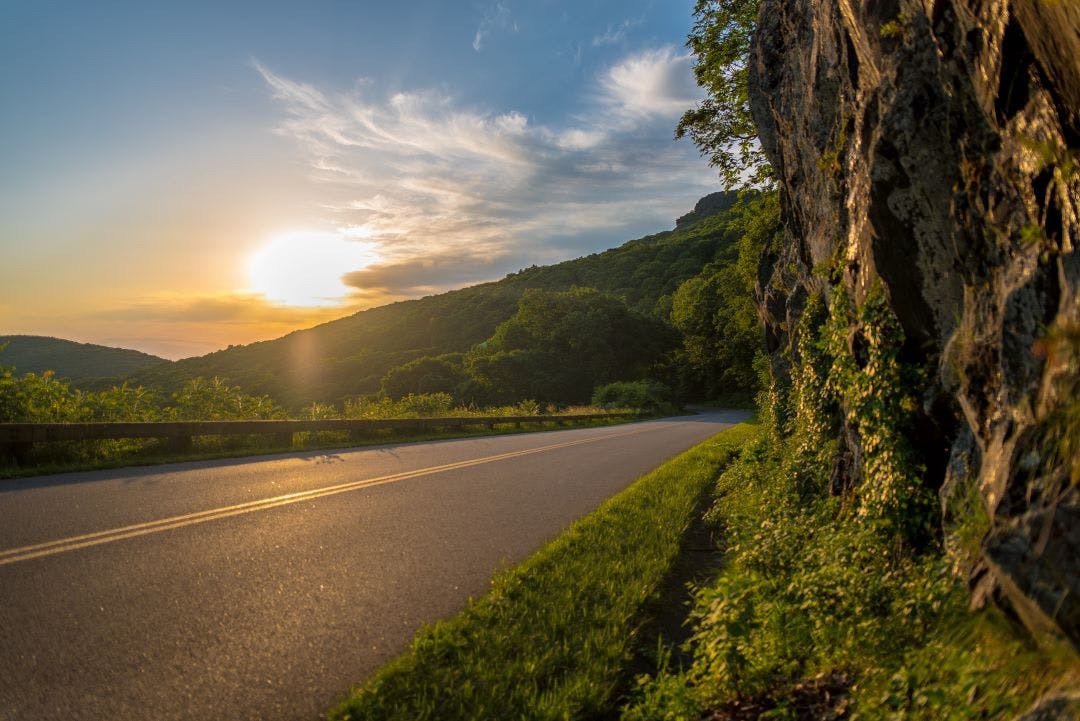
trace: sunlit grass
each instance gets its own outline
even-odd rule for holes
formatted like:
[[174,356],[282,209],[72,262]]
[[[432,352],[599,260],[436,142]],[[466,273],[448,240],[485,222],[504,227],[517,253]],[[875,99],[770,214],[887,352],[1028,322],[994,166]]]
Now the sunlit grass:
[[457,616],[421,630],[407,653],[384,668],[329,715],[334,721],[454,719],[588,719],[610,707],[615,697],[628,681],[628,662],[634,653],[648,604],[654,599],[679,553],[683,536],[692,522],[701,496],[753,430],[741,424],[686,452],[639,479],[515,569],[495,578],[491,593],[475,601]]

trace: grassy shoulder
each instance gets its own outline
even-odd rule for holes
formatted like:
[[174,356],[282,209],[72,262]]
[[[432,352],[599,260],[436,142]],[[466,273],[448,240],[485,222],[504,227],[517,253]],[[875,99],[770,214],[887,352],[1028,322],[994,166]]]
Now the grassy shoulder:
[[373,431],[364,437],[356,437],[344,432],[324,431],[295,433],[291,444],[278,443],[272,436],[196,436],[190,450],[181,452],[170,450],[164,442],[157,439],[137,439],[54,443],[36,450],[26,466],[0,463],[0,480],[61,473],[206,460],[276,455],[319,450],[339,450],[378,445],[412,443],[431,441],[617,425],[645,420],[650,417],[551,422],[538,415],[535,423],[435,429],[420,432],[407,429],[386,429]]
[[627,670],[647,606],[673,564],[701,496],[754,430],[745,424],[726,431],[655,469],[573,526],[518,567],[494,579],[491,593],[473,602],[455,618],[437,623],[418,633],[410,651],[388,665],[329,714],[334,721],[443,719],[583,719],[610,711],[627,679]]
[[[969,610],[966,590],[939,546],[916,551],[899,542],[890,530],[853,514],[851,499],[820,493],[820,483],[809,482],[799,456],[763,437],[748,445],[721,476],[714,489],[715,502],[707,517],[723,538],[724,568],[716,581],[697,591],[691,615],[693,634],[687,645],[693,659],[687,669],[662,668],[654,677],[641,677],[636,698],[622,712],[623,721],[694,719],[934,719],[1013,719],[1042,694],[1080,682],[1080,667],[1069,649],[1037,645],[997,609]],[[810,472],[827,475],[828,468],[810,468]]]

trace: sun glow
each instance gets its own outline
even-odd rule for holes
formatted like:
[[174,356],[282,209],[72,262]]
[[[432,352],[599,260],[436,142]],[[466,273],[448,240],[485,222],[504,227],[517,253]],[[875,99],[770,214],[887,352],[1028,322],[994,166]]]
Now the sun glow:
[[334,233],[290,233],[273,238],[250,258],[248,269],[249,283],[252,291],[263,295],[270,301],[284,305],[303,307],[321,307],[341,305],[349,293],[349,289],[342,281],[342,276],[351,271],[362,269],[378,261],[379,257],[371,243]]

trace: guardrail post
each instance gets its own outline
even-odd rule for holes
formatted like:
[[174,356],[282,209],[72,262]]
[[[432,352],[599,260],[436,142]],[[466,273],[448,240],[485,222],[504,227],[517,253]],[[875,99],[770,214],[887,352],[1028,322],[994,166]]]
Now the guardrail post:
[[188,435],[177,435],[165,438],[164,443],[166,450],[170,452],[187,452],[191,450],[193,444],[192,437]]
[[0,462],[13,462],[17,465],[22,466],[26,464],[29,454],[32,449],[32,442],[13,442],[0,443]]

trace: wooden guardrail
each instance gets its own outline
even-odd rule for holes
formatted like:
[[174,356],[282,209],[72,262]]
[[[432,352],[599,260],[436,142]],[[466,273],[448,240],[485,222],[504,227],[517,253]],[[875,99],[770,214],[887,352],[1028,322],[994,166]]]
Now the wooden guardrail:
[[291,444],[293,433],[317,431],[344,431],[356,439],[373,430],[396,429],[422,430],[437,428],[460,428],[472,426],[492,427],[497,424],[560,423],[575,421],[610,420],[635,417],[635,412],[591,414],[489,417],[442,417],[436,418],[289,420],[211,421],[146,422],[52,423],[0,423],[0,461],[10,458],[22,464],[34,443],[140,438],[155,438],[167,440],[169,450],[182,451],[192,448],[192,437],[218,435],[275,435],[282,445]]

